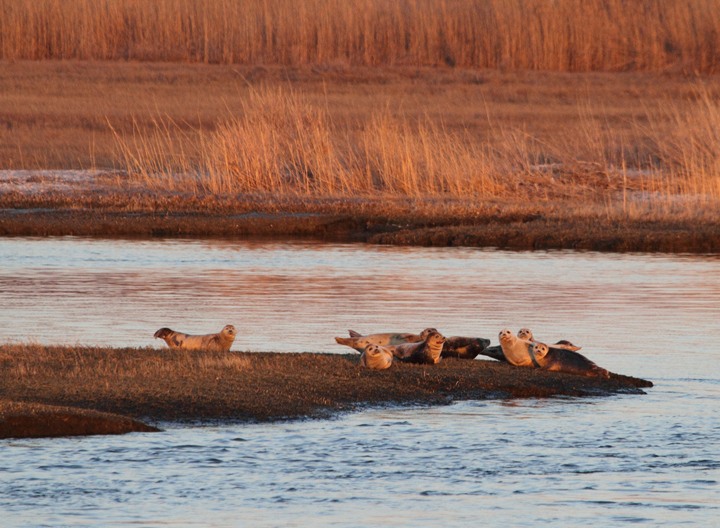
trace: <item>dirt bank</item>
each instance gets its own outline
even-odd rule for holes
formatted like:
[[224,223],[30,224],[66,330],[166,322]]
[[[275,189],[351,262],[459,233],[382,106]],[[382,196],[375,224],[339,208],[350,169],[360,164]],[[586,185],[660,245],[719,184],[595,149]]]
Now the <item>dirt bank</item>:
[[254,207],[249,203],[239,210],[214,213],[192,211],[134,211],[128,212],[98,209],[33,208],[27,209],[9,208],[0,210],[0,236],[62,236],[66,235],[106,237],[197,237],[230,238],[252,236],[302,237],[338,241],[353,241],[397,245],[492,247],[520,249],[577,249],[607,251],[628,251],[709,253],[720,252],[720,223],[679,218],[622,220],[618,221],[591,215],[562,216],[553,211],[521,210],[512,207],[478,208],[472,217],[466,210],[458,214],[452,210],[434,215],[418,214],[385,204],[357,204],[354,208],[343,204],[327,204],[322,207],[288,205],[286,211],[279,210],[276,204]]
[[13,438],[28,438],[95,435],[122,434],[133,432],[156,432],[160,430],[124,416],[71,407],[4,401],[0,401],[0,439]]
[[643,394],[642,389],[653,384],[639,379],[615,375],[610,379],[589,378],[514,366],[490,360],[446,360],[435,366],[396,364],[386,371],[369,371],[359,367],[359,355],[256,353],[185,351],[127,348],[44,347],[37,345],[6,345],[0,348],[0,398],[14,401],[67,406],[121,414],[146,421],[191,420],[269,421],[307,417],[324,418],[339,412],[377,405],[436,405],[464,399],[519,398],[561,396],[600,396],[620,393]]

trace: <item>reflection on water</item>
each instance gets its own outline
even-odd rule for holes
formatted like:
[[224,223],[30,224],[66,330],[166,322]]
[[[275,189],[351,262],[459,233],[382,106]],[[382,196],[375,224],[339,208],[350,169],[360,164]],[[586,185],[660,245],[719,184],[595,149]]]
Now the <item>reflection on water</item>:
[[216,331],[229,322],[240,330],[233,349],[342,352],[331,338],[347,331],[417,330],[434,325],[447,335],[496,336],[500,328],[530,326],[539,338],[566,338],[583,346],[583,353],[610,370],[649,378],[657,383],[647,396],[517,401],[463,402],[444,408],[366,411],[331,421],[193,428],[169,425],[163,434],[0,442],[0,505],[4,526],[70,525],[271,526],[343,525],[432,526],[440,525],[587,526],[630,524],[712,526],[719,516],[720,362],[716,336],[720,334],[720,265],[715,257],[548,252],[512,252],[451,248],[404,248],[306,243],[196,241],[112,241],[0,238],[0,340],[155,346],[151,334],[162,325],[192,332]]

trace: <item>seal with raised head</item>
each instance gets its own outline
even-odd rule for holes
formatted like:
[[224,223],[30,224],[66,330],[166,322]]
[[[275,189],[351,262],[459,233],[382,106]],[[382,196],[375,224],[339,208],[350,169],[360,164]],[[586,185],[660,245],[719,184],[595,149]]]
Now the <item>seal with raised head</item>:
[[574,351],[562,348],[549,347],[545,344],[541,343],[533,343],[530,350],[541,369],[562,372],[585,376],[609,378],[609,372],[596,364],[584,356]]
[[375,370],[381,370],[389,368],[392,364],[393,358],[392,352],[386,348],[375,344],[368,344],[366,347],[361,356],[360,365],[367,368]]
[[530,347],[533,343],[527,340],[520,339],[516,336],[508,329],[504,329],[499,334],[500,345],[505,358],[510,363],[517,366],[536,366],[534,359],[530,352]]
[[474,359],[486,349],[490,344],[490,340],[485,338],[477,338],[459,337],[455,336],[447,338],[443,345],[441,357],[445,358]]
[[167,343],[170,348],[199,349],[203,349],[225,351],[229,350],[235,338],[236,332],[233,325],[226,325],[221,332],[215,334],[201,335],[190,335],[174,331],[168,328],[161,328],[153,335],[157,339],[162,339]]
[[[577,351],[582,348],[574,345],[570,342],[566,340],[561,340],[556,343],[548,346],[555,348],[562,348],[573,351]],[[518,334],[518,338],[527,340],[532,342],[536,342],[531,331],[527,327],[519,330]]]
[[405,362],[420,364],[435,364],[440,363],[445,337],[435,331],[431,331],[423,342],[403,344],[390,347],[386,347],[395,357]]
[[401,333],[385,333],[362,336],[357,332],[350,330],[349,333],[351,337],[347,338],[335,337],[336,343],[353,348],[359,352],[363,352],[367,345],[372,344],[383,346],[392,346],[410,343],[416,343],[424,341],[427,335],[431,331],[437,331],[434,329],[425,329],[421,334]]

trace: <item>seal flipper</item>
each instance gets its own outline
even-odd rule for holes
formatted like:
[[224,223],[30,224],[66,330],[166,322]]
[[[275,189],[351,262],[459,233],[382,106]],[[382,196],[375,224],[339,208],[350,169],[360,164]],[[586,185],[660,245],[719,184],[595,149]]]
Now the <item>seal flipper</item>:
[[491,346],[487,347],[478,354],[483,355],[502,362],[508,362],[504,354],[500,345]]
[[360,333],[353,330],[348,330],[348,332],[351,338],[354,338],[361,337],[361,335]]

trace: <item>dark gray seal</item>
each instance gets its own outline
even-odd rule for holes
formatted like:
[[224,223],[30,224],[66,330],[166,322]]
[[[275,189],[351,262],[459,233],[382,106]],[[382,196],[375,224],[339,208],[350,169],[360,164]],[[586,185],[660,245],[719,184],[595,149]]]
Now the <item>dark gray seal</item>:
[[600,367],[584,356],[574,351],[562,348],[549,347],[545,344],[541,343],[533,343],[531,346],[531,352],[535,360],[543,370],[563,372],[584,376],[609,378],[610,376],[608,371]]
[[441,360],[441,355],[446,338],[437,332],[433,331],[428,334],[426,339],[419,343],[403,344],[386,348],[391,351],[394,356],[404,362],[419,364],[438,364]]
[[490,340],[485,338],[479,338],[459,337],[455,336],[447,338],[443,345],[441,356],[443,358],[474,359],[486,349],[490,344]]

